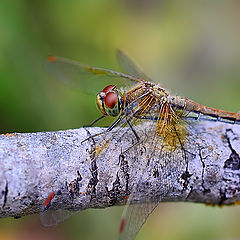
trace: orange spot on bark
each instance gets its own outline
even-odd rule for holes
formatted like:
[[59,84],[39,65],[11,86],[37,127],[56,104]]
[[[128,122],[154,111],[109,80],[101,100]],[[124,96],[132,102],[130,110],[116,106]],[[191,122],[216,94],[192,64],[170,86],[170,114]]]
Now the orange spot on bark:
[[235,202],[234,201],[234,205],[239,205],[240,204],[240,200],[239,200]]
[[6,134],[2,134],[0,135],[6,136],[10,136],[11,138],[12,134],[8,133],[4,133]]
[[54,191],[53,193],[52,191],[47,198],[43,205],[45,206],[43,207],[47,207],[48,206],[55,195]]
[[52,62],[56,61],[56,57],[50,56],[48,57],[48,61]]

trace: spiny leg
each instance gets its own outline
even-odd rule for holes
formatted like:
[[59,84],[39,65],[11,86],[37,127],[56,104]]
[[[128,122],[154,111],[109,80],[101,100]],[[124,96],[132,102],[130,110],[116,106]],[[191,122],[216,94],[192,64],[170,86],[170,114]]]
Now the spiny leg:
[[[140,109],[135,109],[135,111],[133,111],[131,115],[133,116],[135,113],[139,111],[138,115],[139,114],[141,116],[143,114],[144,114],[145,109],[150,105],[153,99],[149,94],[147,95],[145,94],[141,96],[144,97],[146,97],[138,104],[138,108]],[[119,160],[118,164],[122,163],[121,162],[121,159],[123,159],[124,155],[125,154],[130,150],[136,146],[140,143],[140,138],[134,128],[130,121],[128,120],[132,118],[126,119],[126,121],[134,134],[134,137],[135,135],[137,141],[119,155]],[[137,119],[141,119],[141,117],[140,117],[136,117],[135,120]],[[128,115],[127,118],[129,117]]]
[[119,157],[118,166],[121,162],[121,159],[123,159],[124,155],[125,154],[131,149],[138,145],[140,142],[140,138],[130,122],[128,121],[130,120],[126,120],[130,128],[134,134],[134,135],[136,138],[137,142],[135,143],[120,154]]
[[104,115],[100,116],[100,117],[96,119],[88,125],[85,125],[82,127],[86,128],[87,127],[91,127],[97,122],[107,116],[105,115]]
[[112,124],[104,131],[100,133],[92,135],[93,136],[90,136],[82,141],[81,144],[90,139],[95,137],[106,133],[109,132],[120,123],[121,119],[122,121],[123,114],[121,114],[117,119],[117,120],[112,123],[114,124]]

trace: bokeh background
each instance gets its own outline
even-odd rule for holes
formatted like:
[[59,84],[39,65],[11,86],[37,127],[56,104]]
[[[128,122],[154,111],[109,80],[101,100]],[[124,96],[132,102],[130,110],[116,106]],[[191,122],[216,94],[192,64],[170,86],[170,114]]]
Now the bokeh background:
[[[65,86],[48,73],[43,66],[47,55],[52,54],[73,59],[96,66],[119,70],[115,57],[116,48],[123,49],[145,69],[147,73],[167,89],[171,89],[171,93],[185,96],[206,105],[231,111],[240,111],[240,2],[231,0],[190,1],[184,0],[53,0],[2,0],[0,4],[0,133],[13,132],[33,132],[77,128],[89,123],[100,115],[95,105],[95,97]],[[213,208],[198,204],[164,203],[153,213],[138,235],[137,240],[150,239],[184,240],[189,239],[240,239],[239,221],[240,217],[240,207]],[[44,239],[72,240],[83,239],[116,239],[122,210],[121,206],[102,210],[91,209],[80,213],[58,227],[50,229],[42,228],[38,223],[37,216],[25,217],[17,220],[8,218],[0,220],[0,239],[33,239],[37,240]]]

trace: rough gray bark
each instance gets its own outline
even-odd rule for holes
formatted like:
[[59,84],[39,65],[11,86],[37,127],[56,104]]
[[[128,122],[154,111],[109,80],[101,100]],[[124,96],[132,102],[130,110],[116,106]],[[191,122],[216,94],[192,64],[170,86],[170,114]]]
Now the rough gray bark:
[[[49,193],[53,191],[60,194],[53,201],[53,209],[59,209],[64,208],[78,210],[89,208],[102,208],[114,205],[121,205],[125,203],[127,197],[131,192],[136,182],[141,182],[136,191],[142,192],[133,201],[145,201],[144,198],[150,199],[157,198],[162,201],[186,201],[216,204],[232,204],[240,200],[240,126],[214,122],[200,121],[191,126],[192,140],[179,155],[170,160],[171,155],[166,157],[162,162],[163,155],[154,154],[149,164],[145,165],[149,146],[147,142],[136,147],[129,151],[119,164],[119,154],[132,145],[133,137],[128,137],[132,134],[129,130],[126,134],[120,137],[116,133],[112,132],[81,143],[85,139],[90,136],[89,132],[95,134],[104,130],[100,128],[78,129],[53,132],[26,133],[6,134],[0,136],[0,197],[0,217],[21,216],[40,212],[42,205]],[[180,155],[184,152],[188,157],[183,161]]]

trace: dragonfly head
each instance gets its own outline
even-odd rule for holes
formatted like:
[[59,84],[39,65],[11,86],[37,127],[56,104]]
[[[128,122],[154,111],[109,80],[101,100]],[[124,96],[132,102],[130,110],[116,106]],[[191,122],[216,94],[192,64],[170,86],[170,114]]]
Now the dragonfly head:
[[122,108],[121,100],[121,96],[118,91],[115,85],[109,85],[102,90],[102,91],[97,94],[96,99],[97,105],[102,114],[115,117],[115,116],[119,115],[120,112]]

